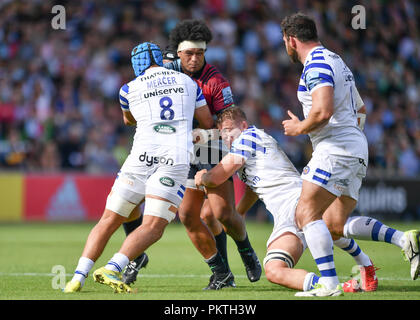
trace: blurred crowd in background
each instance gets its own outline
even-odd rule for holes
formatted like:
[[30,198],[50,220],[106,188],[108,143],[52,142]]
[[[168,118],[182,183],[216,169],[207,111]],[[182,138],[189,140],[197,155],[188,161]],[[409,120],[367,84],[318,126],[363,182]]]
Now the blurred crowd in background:
[[[281,123],[289,109],[302,118],[302,111],[296,95],[302,65],[291,63],[284,48],[280,24],[283,17],[297,11],[305,12],[315,18],[322,44],[342,57],[354,74],[357,86],[367,108],[368,115],[365,129],[370,151],[368,177],[420,177],[420,3],[415,0],[384,1],[228,0],[84,1],[4,1],[0,2],[0,169],[23,170],[30,172],[52,172],[76,170],[91,173],[116,173],[129,151],[134,128],[124,126],[118,99],[119,87],[134,78],[130,60],[130,51],[135,45],[144,41],[154,41],[163,48],[167,45],[169,32],[180,20],[190,18],[204,19],[214,34],[206,54],[206,61],[216,65],[231,83],[236,104],[244,109],[251,123],[266,130],[277,139],[299,170],[307,163],[312,151],[308,136],[285,137]],[[57,4],[63,5],[66,11],[66,30],[53,30],[51,22],[54,16],[50,9]],[[352,6],[362,4],[366,10],[366,29],[352,29]]]

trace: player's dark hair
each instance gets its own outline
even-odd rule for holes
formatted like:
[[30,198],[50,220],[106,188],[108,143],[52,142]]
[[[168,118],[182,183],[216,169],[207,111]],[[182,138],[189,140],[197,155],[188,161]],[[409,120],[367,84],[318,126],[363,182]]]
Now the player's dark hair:
[[218,114],[216,122],[218,126],[219,125],[223,123],[222,122],[226,120],[237,121],[247,121],[247,119],[246,115],[242,109],[237,106],[232,106],[228,108],[227,108]]
[[295,37],[302,42],[307,42],[318,41],[318,37],[316,25],[314,20],[307,15],[300,13],[295,13],[284,18],[281,23],[281,27],[284,35],[288,37],[292,36]]
[[177,48],[180,42],[187,40],[196,41],[204,41],[208,44],[212,39],[212,33],[209,28],[204,21],[195,19],[186,19],[188,20],[183,20],[176,25],[171,31],[169,37],[169,47]]

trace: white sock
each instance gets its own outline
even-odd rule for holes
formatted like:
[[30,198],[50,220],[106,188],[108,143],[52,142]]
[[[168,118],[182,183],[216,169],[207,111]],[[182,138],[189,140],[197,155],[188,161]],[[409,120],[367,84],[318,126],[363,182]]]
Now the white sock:
[[107,264],[105,267],[106,269],[118,272],[122,272],[129,262],[129,258],[123,254],[117,252]]
[[405,241],[404,232],[397,230],[385,225],[379,221],[373,218],[360,216],[349,218],[345,224],[343,233],[346,238],[352,238],[364,240],[370,240],[391,243],[401,248],[403,248]]
[[333,256],[333,242],[329,231],[324,221],[322,220],[316,220],[304,226],[303,229],[307,245],[317,265],[321,275],[318,283],[325,285],[327,289],[335,289],[339,282],[336,272]]
[[88,274],[93,266],[95,262],[90,259],[85,257],[81,257],[76,268],[72,281],[75,280],[80,281],[82,286],[84,285],[85,280],[88,276]]
[[355,260],[358,265],[364,266],[368,266],[372,265],[372,264],[369,257],[365,254],[354,240],[355,239],[349,239],[343,237],[339,239],[334,241],[334,245],[342,249],[351,255]]
[[303,291],[308,291],[314,288],[314,285],[319,282],[319,278],[315,273],[311,272],[305,275],[303,286]]

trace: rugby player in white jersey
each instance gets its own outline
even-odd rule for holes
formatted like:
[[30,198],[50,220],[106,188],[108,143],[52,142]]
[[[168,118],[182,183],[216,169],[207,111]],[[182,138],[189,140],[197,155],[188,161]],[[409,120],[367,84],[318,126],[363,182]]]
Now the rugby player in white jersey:
[[[316,296],[319,291],[335,291],[338,284],[333,256],[331,236],[323,219],[323,214],[330,225],[342,226],[356,206],[362,180],[366,174],[368,159],[368,147],[366,138],[358,124],[358,112],[364,109],[363,102],[357,91],[352,73],[340,56],[324,47],[319,41],[315,22],[309,17],[301,13],[297,13],[284,18],[281,24],[286,50],[293,63],[302,63],[304,68],[298,85],[298,99],[302,105],[305,119],[301,121],[289,110],[290,119],[283,121],[285,135],[293,136],[308,134],[314,147],[312,157],[302,173],[303,184],[301,196],[297,205],[296,218],[298,225],[303,231],[309,248],[325,281],[320,282],[320,286],[311,293]],[[418,238],[414,231],[412,236]]]
[[[214,122],[202,92],[198,85],[185,74],[162,67],[162,52],[156,44],[145,42],[135,47],[131,54],[132,63],[136,78],[123,86],[120,91],[120,103],[123,113],[124,124],[137,126],[131,151],[123,165],[108,197],[102,218],[90,233],[73,278],[65,287],[64,293],[80,291],[94,263],[102,253],[110,237],[132,213],[136,213],[138,204],[145,200],[143,224],[129,235],[124,242],[119,252],[115,254],[106,266],[94,271],[94,281],[108,285],[118,292],[130,292],[131,288],[121,280],[121,272],[131,259],[135,258],[147,248],[160,239],[166,226],[174,219],[184,193],[193,149],[192,132],[193,116],[203,128],[211,128]],[[230,273],[220,258],[220,263],[213,268],[213,272],[224,274],[226,278]]]
[[[224,184],[205,193],[194,186],[194,177],[196,172],[204,168],[210,168],[219,162],[223,153],[223,147],[217,135],[212,134],[213,130],[208,131],[199,129],[195,132],[200,139],[194,150],[195,157],[191,165],[183,201],[178,210],[179,219],[184,224],[188,236],[208,264],[213,263],[214,259],[220,254],[229,269],[227,250],[227,234],[234,240],[245,268],[248,279],[252,282],[259,281],[262,272],[262,268],[255,251],[252,246],[246,230],[245,220],[235,211],[234,186],[233,179],[228,180]],[[166,58],[172,58],[167,55],[170,49],[175,50],[172,57],[180,56],[179,58],[164,66],[169,69],[180,71],[190,76],[201,88],[211,113],[215,115],[225,109],[235,105],[229,82],[214,66],[205,61],[205,52],[208,44],[212,38],[212,34],[209,28],[203,20],[188,19],[181,21],[171,30]],[[134,282],[140,269],[146,266],[149,258],[145,252],[130,262],[123,274],[123,280],[127,285]],[[218,279],[212,274],[208,285],[206,289],[210,290],[236,286],[233,274],[230,279]],[[141,224],[141,217],[122,224],[127,235]],[[211,137],[215,139],[207,142]]]
[[[218,115],[217,123],[224,141],[230,148],[230,152],[221,161],[218,165],[209,171],[201,170],[195,175],[195,182],[197,186],[204,186],[209,189],[215,187],[223,182],[236,172],[241,180],[246,183],[247,189],[237,206],[237,211],[242,214],[246,213],[258,199],[262,200],[274,219],[273,231],[267,242],[267,252],[264,262],[264,266],[267,278],[271,282],[294,289],[305,291],[296,294],[305,296],[316,288],[323,277],[302,269],[294,269],[306,247],[305,235],[297,226],[295,218],[296,207],[302,190],[302,180],[298,172],[274,138],[254,126],[249,126],[245,115],[239,107],[232,107]],[[360,248],[354,240],[347,237],[388,242],[400,247],[407,256],[411,255],[410,246],[416,245],[411,240],[411,230],[405,233],[391,228],[372,218],[355,216],[347,220],[340,230],[336,226],[336,231],[339,235],[334,243],[352,256],[360,267],[361,275],[361,284],[354,279],[347,281],[343,287],[345,292],[370,291],[376,291],[378,283],[375,271],[369,258]],[[318,291],[318,296],[333,296],[342,294],[341,290],[333,291]],[[377,225],[373,229],[365,223],[368,219],[373,221],[372,225]],[[364,224],[364,228],[356,226]],[[386,235],[390,235],[388,240]]]

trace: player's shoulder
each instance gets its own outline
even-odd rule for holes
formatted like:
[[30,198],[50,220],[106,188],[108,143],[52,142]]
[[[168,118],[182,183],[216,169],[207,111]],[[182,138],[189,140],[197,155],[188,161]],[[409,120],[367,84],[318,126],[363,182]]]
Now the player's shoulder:
[[253,125],[251,125],[241,133],[241,137],[244,138],[249,138],[253,140],[260,141],[262,141],[264,135],[264,131],[263,131],[260,129],[259,129]]
[[199,79],[203,84],[213,85],[226,84],[230,84],[227,80],[223,75],[218,69],[216,66],[206,63],[200,76]]
[[334,62],[342,58],[339,55],[332,51],[324,47],[318,47],[309,53],[306,63],[306,65],[315,63],[334,64]]
[[133,80],[126,83],[123,83],[120,88],[119,93],[120,91],[120,95],[123,95],[128,94],[129,90],[129,86],[130,84]]

